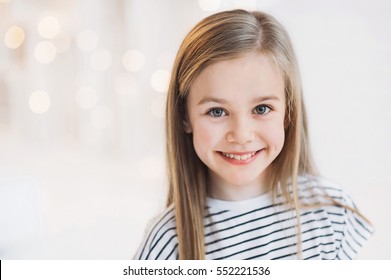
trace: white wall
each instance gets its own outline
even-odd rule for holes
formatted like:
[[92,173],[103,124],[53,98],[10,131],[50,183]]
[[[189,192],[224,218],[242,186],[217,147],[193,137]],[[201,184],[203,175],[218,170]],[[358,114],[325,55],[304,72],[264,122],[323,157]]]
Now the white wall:
[[[312,144],[318,166],[324,176],[344,186],[352,194],[360,209],[375,225],[376,233],[363,250],[360,259],[391,259],[391,242],[388,237],[391,232],[390,205],[387,198],[391,196],[391,110],[387,107],[391,102],[391,81],[389,77],[391,61],[391,5],[389,1],[337,1],[287,1],[208,1],[219,4],[217,10],[207,12],[201,9],[198,1],[164,0],[160,1],[144,0],[95,1],[89,0],[31,0],[0,1],[0,36],[4,38],[7,29],[16,24],[24,29],[26,37],[20,48],[9,49],[2,38],[0,45],[0,259],[127,259],[132,257],[140,242],[147,222],[163,208],[166,191],[164,157],[163,109],[165,93],[157,91],[151,84],[151,77],[156,70],[170,70],[173,57],[186,33],[202,18],[216,11],[239,7],[262,10],[271,13],[285,25],[291,35],[300,64],[309,118]],[[66,37],[70,39],[69,49],[63,50],[48,64],[39,63],[34,56],[35,46],[43,39],[54,43],[61,38],[65,38],[58,48],[66,46]],[[46,14],[58,18],[61,28],[54,39],[44,39],[37,32],[39,22]],[[35,114],[29,106],[30,95],[37,89],[45,90],[50,99],[50,106],[44,114]],[[129,71],[123,64],[123,56],[129,49],[137,49],[144,55],[144,65],[137,71]],[[78,45],[78,36],[85,28],[95,32],[96,44],[90,38],[91,49],[83,51]],[[91,86],[90,108],[82,109],[75,100],[82,86]],[[105,59],[100,49],[105,49],[111,54]],[[106,70],[93,69],[100,66]]]

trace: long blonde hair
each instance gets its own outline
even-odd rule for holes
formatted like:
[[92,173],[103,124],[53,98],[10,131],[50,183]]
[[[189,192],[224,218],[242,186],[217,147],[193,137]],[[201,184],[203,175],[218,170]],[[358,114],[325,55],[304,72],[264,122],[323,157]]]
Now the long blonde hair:
[[[267,179],[275,196],[279,184],[285,198],[294,210],[298,213],[299,207],[297,192],[297,178],[299,174],[315,174],[315,169],[311,158],[308,140],[307,121],[302,95],[302,90],[297,61],[288,34],[284,28],[274,17],[262,12],[250,12],[242,10],[232,10],[218,13],[205,18],[195,26],[185,38],[181,45],[175,60],[168,92],[166,112],[166,129],[169,190],[167,205],[174,204],[179,251],[179,259],[205,259],[204,236],[204,221],[208,176],[208,169],[197,156],[193,146],[192,135],[185,133],[183,124],[186,117],[186,100],[192,83],[204,68],[219,61],[233,59],[250,52],[258,52],[268,55],[276,63],[284,78],[285,84],[286,109],[285,120],[285,142],[281,152],[271,165],[271,171]],[[300,230],[299,215],[296,214],[299,238],[300,245]],[[291,193],[288,189],[288,180],[291,186]]]

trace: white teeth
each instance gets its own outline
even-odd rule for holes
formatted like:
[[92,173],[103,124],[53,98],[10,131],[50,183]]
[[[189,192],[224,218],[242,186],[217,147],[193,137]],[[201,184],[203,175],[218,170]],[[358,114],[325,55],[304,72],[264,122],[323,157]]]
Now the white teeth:
[[237,160],[242,160],[242,161],[246,160],[250,158],[256,154],[256,152],[252,152],[252,153],[241,155],[237,155],[233,154],[223,153],[223,155],[229,158]]

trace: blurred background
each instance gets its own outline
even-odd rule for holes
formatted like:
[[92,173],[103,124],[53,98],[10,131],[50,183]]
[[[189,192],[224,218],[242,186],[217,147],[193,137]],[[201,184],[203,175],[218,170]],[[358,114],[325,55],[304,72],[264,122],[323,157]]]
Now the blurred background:
[[360,259],[391,259],[391,226],[389,198],[391,194],[391,81],[390,77],[391,53],[391,2],[384,0],[300,0],[198,0],[0,0],[0,259],[132,259],[142,239],[147,222],[164,208],[166,192],[164,122],[165,97],[172,64],[182,39],[199,20],[215,12],[236,8],[256,9],[271,13],[286,27],[291,36],[299,60],[309,117],[311,139],[316,161],[323,176],[345,187],[354,198],[359,208],[375,225],[376,233],[361,252]]

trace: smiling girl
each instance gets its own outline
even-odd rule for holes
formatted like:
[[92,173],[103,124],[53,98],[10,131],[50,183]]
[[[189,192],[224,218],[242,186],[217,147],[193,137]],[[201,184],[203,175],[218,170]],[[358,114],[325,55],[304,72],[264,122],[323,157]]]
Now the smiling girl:
[[191,30],[184,40],[176,57],[168,93],[166,116],[167,153],[169,176],[169,192],[166,210],[153,222],[135,258],[140,259],[353,259],[372,232],[372,227],[358,211],[350,197],[342,188],[318,176],[311,158],[308,136],[307,123],[297,62],[287,32],[272,16],[264,13],[235,10],[215,14],[204,19]]

